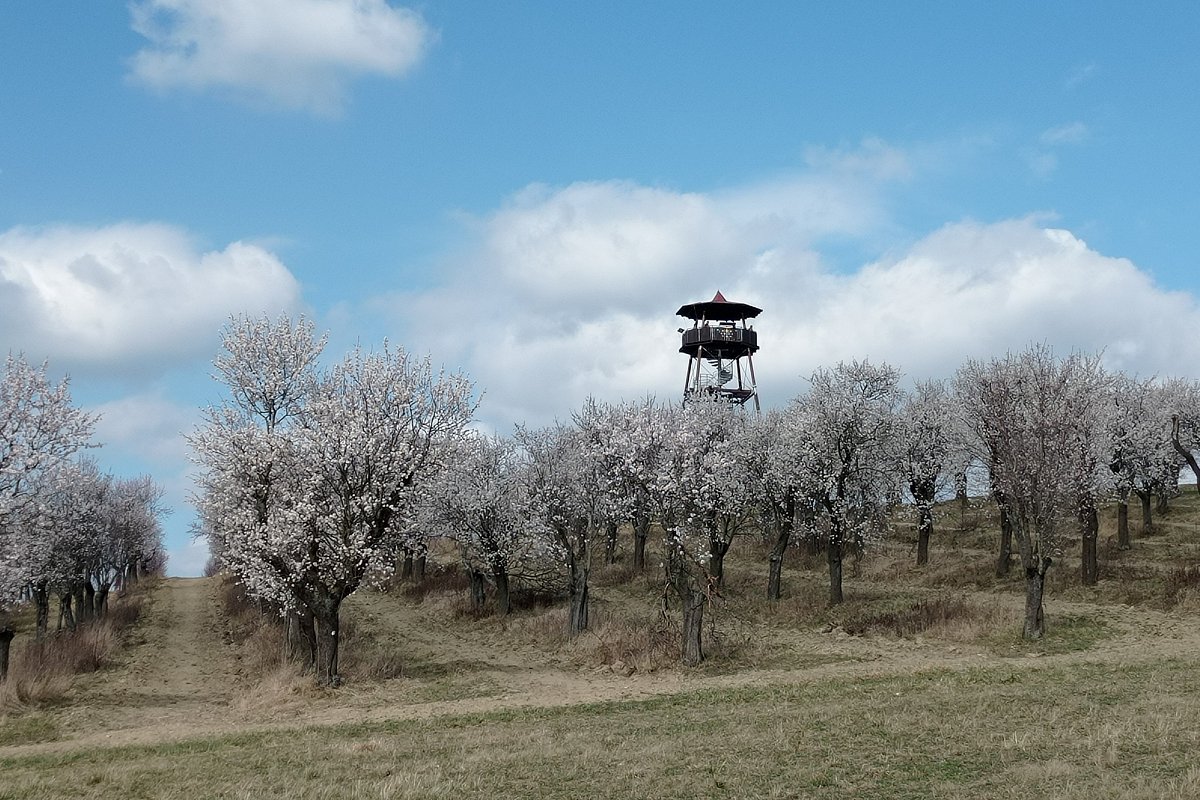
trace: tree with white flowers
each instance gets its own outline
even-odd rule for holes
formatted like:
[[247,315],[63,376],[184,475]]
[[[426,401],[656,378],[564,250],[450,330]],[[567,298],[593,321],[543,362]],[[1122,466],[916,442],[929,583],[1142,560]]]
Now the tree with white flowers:
[[590,400],[576,416],[576,424],[572,426],[557,424],[537,429],[519,428],[516,435],[523,456],[522,475],[531,523],[553,543],[555,553],[565,567],[569,609],[566,634],[574,636],[588,629],[590,621],[590,575],[594,542],[605,507],[606,493],[609,488],[603,468],[605,457],[605,412]]
[[791,544],[798,518],[812,524],[817,487],[813,480],[813,471],[807,460],[812,452],[806,445],[807,437],[801,425],[802,419],[793,408],[785,411],[772,410],[760,417],[748,419],[741,447],[744,466],[750,485],[752,505],[756,508],[765,541],[769,544],[767,596],[771,600],[778,600],[782,595],[782,571],[784,555]]
[[419,488],[441,469],[473,414],[470,384],[463,376],[435,373],[428,359],[418,359],[385,343],[377,353],[356,349],[334,366],[319,371],[316,363],[324,343],[314,338],[310,322],[234,320],[224,333],[225,354],[216,362],[230,395],[223,405],[206,410],[206,423],[190,437],[201,472],[197,501],[204,529],[224,563],[253,594],[313,620],[309,658],[321,683],[338,684],[338,638],[340,606],[371,572],[390,569],[400,547],[397,534]]
[[664,566],[669,587],[680,600],[683,610],[682,658],[687,665],[703,661],[702,634],[704,609],[720,586],[721,562],[730,540],[750,513],[750,484],[738,452],[744,427],[744,411],[719,399],[690,401],[685,409],[664,409],[657,421],[666,442],[655,489],[655,499],[664,531]]
[[928,564],[930,539],[934,528],[933,510],[937,496],[953,482],[954,456],[958,447],[956,436],[959,429],[957,410],[952,394],[942,381],[918,382],[902,403],[899,416],[901,437],[900,466],[917,514],[917,549],[916,562],[918,566]]
[[478,604],[482,602],[482,580],[489,579],[495,591],[495,608],[502,616],[511,612],[510,577],[536,550],[533,533],[530,529],[527,496],[522,481],[522,467],[515,441],[506,438],[472,434],[457,445],[454,459],[431,485],[424,520],[428,529],[457,542],[464,564],[473,580],[473,596]]
[[1060,360],[1046,347],[1035,347],[1022,353],[987,362],[967,361],[955,379],[970,430],[990,455],[988,466],[993,487],[1009,521],[1019,550],[1026,583],[1026,599],[1023,631],[1025,638],[1038,639],[1044,634],[1044,590],[1046,573],[1061,553],[1061,530],[1077,517],[1079,476],[1092,468],[1084,462],[1088,452],[1081,446],[1080,427],[1102,424],[1101,408],[1107,401],[1102,389],[1102,376],[1097,359],[1076,355]]
[[8,654],[13,632],[7,620],[8,610],[33,580],[31,553],[41,554],[48,551],[47,532],[44,510],[48,500],[59,488],[61,469],[75,454],[89,445],[96,417],[74,407],[66,379],[56,384],[49,379],[47,364],[33,367],[23,357],[8,354],[0,387],[0,680],[7,675]]
[[826,521],[825,542],[830,584],[830,605],[843,603],[843,560],[848,548],[860,551],[884,535],[886,506],[899,495],[898,468],[902,438],[898,412],[901,396],[898,371],[885,364],[877,365],[855,361],[817,370],[812,377],[809,391],[795,400],[793,410],[806,434],[806,463],[812,471],[818,506]]
[[639,571],[645,569],[645,551],[655,510],[656,485],[670,431],[663,423],[665,411],[652,398],[640,401],[624,403],[614,408],[610,418],[612,425],[608,441],[615,458],[610,459],[615,489],[621,496],[626,519],[632,523],[634,544],[633,567]]

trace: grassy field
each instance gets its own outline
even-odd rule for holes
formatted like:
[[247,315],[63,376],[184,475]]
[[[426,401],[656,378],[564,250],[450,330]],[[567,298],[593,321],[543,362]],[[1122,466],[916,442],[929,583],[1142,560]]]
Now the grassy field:
[[299,798],[604,797],[781,797],[967,798],[972,797],[1150,798],[1200,796],[1200,771],[1195,758],[1200,736],[1200,682],[1194,664],[1171,660],[1123,667],[1095,663],[1018,671],[1000,667],[877,678],[689,692],[642,701],[597,703],[557,709],[513,710],[376,724],[324,726],[255,734],[232,734],[156,746],[76,751],[4,760],[2,797],[295,797]]
[[[1195,613],[1200,592],[1200,500],[1190,488],[1148,538],[1138,538],[1128,553],[1105,546],[1100,586],[1079,585],[1077,552],[1067,543],[1046,597],[1050,634],[1037,644],[1020,640],[1020,578],[995,579],[990,555],[995,534],[985,506],[960,530],[939,533],[928,569],[916,569],[903,534],[862,562],[847,582],[847,604],[826,609],[821,561],[796,555],[788,565],[785,600],[767,604],[762,549],[747,540],[731,553],[729,585],[713,610],[706,664],[688,671],[675,665],[677,619],[658,614],[661,587],[654,575],[634,576],[622,565],[597,570],[595,630],[573,642],[562,637],[563,609],[534,605],[507,619],[467,614],[454,573],[440,573],[424,590],[360,593],[350,605],[346,688],[322,692],[261,654],[216,601],[221,589],[212,581],[167,581],[150,600],[125,659],[75,683],[63,699],[0,714],[0,798],[116,797],[342,798],[539,797],[1200,798],[1200,626]],[[1105,519],[1102,537],[1112,540],[1112,519]]]

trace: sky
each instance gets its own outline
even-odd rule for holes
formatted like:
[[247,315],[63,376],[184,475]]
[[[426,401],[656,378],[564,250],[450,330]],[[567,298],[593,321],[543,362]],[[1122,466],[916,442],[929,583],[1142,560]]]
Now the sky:
[[1200,376],[1200,276],[1194,250],[1200,225],[1200,3],[853,2],[427,2],[409,5],[381,0],[146,0],[76,3],[47,0],[0,7],[0,346],[70,376],[75,401],[99,414],[97,459],[118,474],[150,473],[167,489],[169,573],[198,574],[207,554],[191,537],[189,433],[223,392],[210,373],[230,316],[304,315],[329,334],[329,358],[388,340],[470,376],[480,392],[479,424],[494,431],[564,419],[586,399],[676,398],[685,380],[675,309],[716,293],[761,307],[756,375],[765,407],[786,405],[816,367],[865,358],[897,365],[909,380],[951,376],[960,364],[1045,342],[1060,351],[1102,351],[1110,367],[1141,376]]

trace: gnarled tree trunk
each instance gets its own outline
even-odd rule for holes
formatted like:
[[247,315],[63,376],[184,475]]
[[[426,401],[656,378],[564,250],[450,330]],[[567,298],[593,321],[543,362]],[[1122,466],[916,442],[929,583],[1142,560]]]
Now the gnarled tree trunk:
[[509,577],[507,573],[501,569],[494,569],[492,575],[493,582],[496,592],[496,596],[495,600],[496,610],[499,614],[507,616],[511,611],[511,600],[509,586]]
[[287,612],[285,638],[285,654],[289,660],[302,664],[308,669],[315,669],[318,657],[317,648],[317,639],[314,616],[306,607]]
[[1198,493],[1200,491],[1200,466],[1189,448],[1185,447],[1180,441],[1179,424],[1178,416],[1172,415],[1172,443],[1177,452],[1183,457],[1191,469],[1197,481],[1196,485]]
[[841,538],[840,531],[831,531],[826,550],[830,584],[829,589],[829,602],[830,606],[840,604],[844,601],[843,592],[843,545]]
[[1012,552],[1013,527],[1009,512],[1005,506],[1001,505],[999,509],[999,517],[1000,537],[999,550],[996,565],[996,577],[1002,578],[1007,576],[1010,568]]
[[785,554],[789,545],[794,526],[795,505],[793,501],[789,501],[784,513],[780,515],[775,539],[769,557],[768,599],[773,601],[781,598],[781,584],[782,568]]
[[35,637],[38,642],[42,641],[48,633],[48,625],[50,598],[47,583],[43,581],[34,586],[34,598],[36,610],[36,616]]
[[1098,581],[1098,540],[1099,524],[1097,510],[1091,504],[1085,504],[1080,513],[1080,524],[1082,544],[1081,569],[1081,580],[1084,585],[1095,585]]
[[617,551],[619,527],[616,521],[607,521],[605,527],[606,534],[605,541],[605,563],[610,565],[616,563],[617,557],[616,555]]
[[1118,500],[1117,505],[1117,545],[1119,550],[1127,550],[1131,549],[1131,542],[1129,526],[1129,519],[1128,496],[1123,494]]
[[420,584],[424,581],[426,572],[427,560],[427,555],[422,553],[415,558],[413,567],[412,578],[415,583]]
[[335,595],[325,595],[317,598],[313,612],[317,642],[317,664],[316,679],[318,684],[334,687],[341,686],[341,677],[338,670],[338,662],[340,646],[340,609],[341,599]]
[[568,635],[574,636],[586,630],[589,625],[589,569],[584,559],[578,559],[570,558],[569,594],[570,608],[568,623]]
[[712,536],[709,542],[709,572],[717,587],[723,586],[724,570],[724,559],[731,545],[731,541]]
[[72,594],[68,591],[60,593],[60,610],[58,628],[60,631],[64,626],[70,631],[76,630],[76,619],[72,609]]
[[477,610],[481,609],[485,603],[486,599],[485,586],[485,579],[483,573],[470,567],[468,571],[469,587],[469,591],[473,607]]
[[1138,490],[1136,493],[1140,501],[1142,521],[1142,536],[1148,536],[1153,535],[1154,531],[1152,512],[1152,492],[1149,490],[1142,491]]
[[703,617],[704,609],[707,599],[705,593],[694,587],[689,587],[683,598],[683,634],[681,658],[684,664],[690,666],[698,665],[704,658],[702,643]]
[[927,564],[929,559],[929,544],[934,525],[932,509],[927,502],[918,502],[917,543],[917,553],[916,562],[919,567]]
[[1042,638],[1045,633],[1044,606],[1043,600],[1044,594],[1045,575],[1051,564],[1051,558],[1042,558],[1038,563],[1025,566],[1026,580],[1026,599],[1023,632],[1024,638],[1034,640]]
[[7,680],[9,669],[11,641],[14,637],[15,633],[10,624],[4,624],[0,629],[0,682]]
[[634,546],[633,563],[636,570],[643,570],[645,567],[645,551],[648,538],[650,523],[649,515],[640,512],[635,519],[634,524]]

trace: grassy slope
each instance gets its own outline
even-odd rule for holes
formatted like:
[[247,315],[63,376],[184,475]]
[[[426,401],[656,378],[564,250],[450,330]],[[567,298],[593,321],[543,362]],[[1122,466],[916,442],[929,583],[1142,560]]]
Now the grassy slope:
[[953,673],[935,671],[911,676],[683,694],[648,701],[598,704],[555,710],[516,711],[364,726],[344,726],[198,740],[176,745],[12,759],[0,762],[4,777],[0,797],[430,797],[791,797],[964,798],[968,797],[1151,798],[1200,796],[1200,772],[1193,757],[1200,739],[1200,679],[1190,663],[1166,662],[1123,668],[1100,664],[1015,672],[1004,667]]
[[[1200,769],[1194,766],[1200,732],[1200,678],[1185,650],[1157,649],[1154,628],[1130,640],[1129,620],[1163,620],[1162,610],[1178,603],[1169,624],[1192,630],[1197,587],[1171,585],[1171,574],[1193,564],[1200,549],[1200,501],[1190,488],[1152,539],[1138,539],[1129,554],[1104,547],[1101,586],[1079,586],[1077,548],[1070,542],[1054,572],[1047,602],[1052,636],[1036,647],[1018,641],[1020,578],[993,579],[987,513],[979,530],[939,537],[930,569],[915,570],[907,543],[895,541],[863,562],[860,574],[848,583],[848,604],[825,610],[819,559],[785,574],[790,598],[771,608],[758,598],[764,570],[756,548],[739,545],[718,622],[726,644],[714,647],[714,662],[683,677],[746,675],[751,685],[698,689],[685,681],[683,691],[658,698],[355,725],[322,725],[251,734],[226,734],[149,747],[83,748],[0,759],[0,797],[581,797],[1001,797],[1126,798],[1200,797]],[[621,655],[620,648],[566,646],[548,633],[562,611],[532,609],[506,622],[457,616],[449,599],[421,604],[385,597],[421,624],[422,659],[460,665],[471,641],[504,652],[506,674],[542,654],[566,674]],[[915,599],[965,595],[976,608],[968,617],[924,634],[928,643],[876,634],[833,641],[813,629],[838,624],[853,626],[909,608]],[[624,583],[600,573],[595,595],[603,617],[651,620],[657,589],[652,579]],[[881,677],[839,677],[840,664],[910,652],[923,647],[929,656],[912,670]],[[827,676],[803,681],[754,669],[805,668],[824,663]],[[945,668],[936,660],[960,649],[983,653],[978,666]],[[401,692],[409,678],[384,683]],[[1111,517],[1101,535],[1112,539]]]

